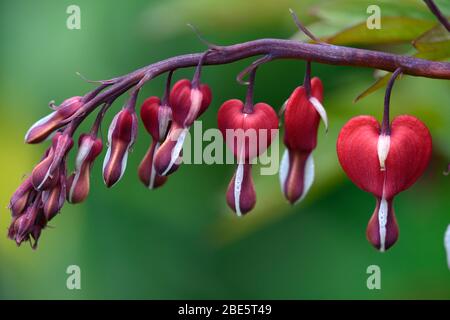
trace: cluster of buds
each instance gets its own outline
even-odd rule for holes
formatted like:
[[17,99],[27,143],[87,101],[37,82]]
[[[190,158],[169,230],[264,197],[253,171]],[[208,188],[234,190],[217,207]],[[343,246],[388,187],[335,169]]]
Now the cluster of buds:
[[26,143],[38,143],[45,140],[53,134],[51,145],[45,152],[41,160],[35,167],[30,176],[26,178],[12,196],[9,206],[12,214],[12,221],[8,231],[8,236],[19,244],[25,241],[30,241],[35,249],[43,228],[52,220],[62,207],[65,201],[67,191],[66,164],[66,157],[73,145],[72,135],[74,127],[68,124],[72,116],[84,106],[85,98],[76,96],[66,100],[58,107],[52,106],[54,112],[35,123],[26,134],[25,139]]

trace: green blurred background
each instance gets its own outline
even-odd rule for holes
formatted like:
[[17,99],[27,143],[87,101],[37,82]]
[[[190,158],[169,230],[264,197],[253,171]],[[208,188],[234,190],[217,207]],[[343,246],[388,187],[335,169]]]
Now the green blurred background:
[[[291,6],[318,36],[332,36],[341,31],[336,43],[411,54],[416,53],[409,42],[436,25],[435,20],[420,0],[383,1],[334,0],[330,1],[270,0],[246,1],[239,0],[97,1],[1,0],[0,5],[0,127],[1,140],[0,228],[5,233],[0,238],[0,298],[5,299],[105,299],[251,299],[371,299],[450,298],[450,276],[443,245],[443,233],[450,222],[449,181],[442,173],[450,158],[449,139],[450,121],[450,85],[448,81],[406,77],[396,83],[392,99],[392,116],[407,113],[420,117],[430,128],[434,141],[433,159],[426,173],[413,187],[396,198],[395,207],[401,233],[398,243],[386,253],[377,253],[365,239],[366,224],[375,206],[374,198],[353,185],[340,169],[335,152],[335,143],[339,130],[350,117],[360,114],[371,114],[381,119],[383,89],[354,104],[353,99],[373,83],[374,72],[368,69],[313,64],[313,74],[322,77],[325,89],[324,103],[330,119],[330,132],[319,129],[319,144],[315,152],[316,180],[306,200],[295,207],[290,207],[281,195],[277,176],[258,176],[254,170],[258,201],[256,209],[243,219],[236,219],[225,205],[225,191],[235,168],[231,165],[185,165],[161,189],[151,192],[138,181],[136,169],[150,141],[142,127],[123,180],[110,190],[103,185],[101,174],[102,158],[97,161],[93,170],[91,194],[86,202],[76,206],[68,205],[43,233],[38,250],[34,251],[26,244],[19,248],[5,236],[11,218],[7,206],[10,196],[39,159],[46,145],[23,145],[23,135],[32,123],[49,112],[47,102],[86,93],[92,86],[75,75],[76,70],[92,80],[110,78],[173,55],[204,50],[203,46],[186,26],[187,21],[196,25],[209,40],[221,44],[230,44],[262,37],[291,38],[297,31],[287,11]],[[276,61],[260,68],[256,85],[256,100],[266,102],[278,108],[303,79],[304,63],[300,61]],[[244,98],[245,88],[235,83],[235,75],[252,61],[248,60],[228,65],[204,68],[203,80],[213,88],[214,102],[202,119],[205,129],[216,125],[216,109],[228,98]],[[367,18],[366,7],[378,3],[383,17],[397,18],[371,34],[357,26]],[[80,266],[82,290],[66,289],[66,268],[73,264]],[[81,30],[68,30],[66,9],[71,3],[81,7]],[[381,267],[381,290],[368,290],[366,268],[374,264]],[[139,98],[162,94],[163,79],[157,78],[146,86]],[[176,77],[191,77],[192,69],[176,72]],[[450,15],[448,1],[436,1]],[[93,120],[92,116],[81,129],[85,132]],[[449,56],[450,50],[442,49],[440,56]],[[112,112],[103,128],[104,133],[112,117]],[[120,109],[123,99],[116,103],[115,110]]]

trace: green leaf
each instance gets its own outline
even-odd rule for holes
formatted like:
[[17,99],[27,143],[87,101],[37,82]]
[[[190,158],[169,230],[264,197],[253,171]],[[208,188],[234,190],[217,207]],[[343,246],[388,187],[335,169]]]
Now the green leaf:
[[386,86],[388,82],[391,75],[390,71],[389,73],[378,79],[369,87],[356,97],[354,101],[355,103],[363,98],[380,89]]
[[329,43],[337,45],[345,45],[349,44],[360,45],[369,45],[406,42],[412,41],[431,28],[435,23],[434,21],[417,19],[404,17],[385,17],[381,19],[381,29],[368,29],[365,21],[340,32],[325,40]]

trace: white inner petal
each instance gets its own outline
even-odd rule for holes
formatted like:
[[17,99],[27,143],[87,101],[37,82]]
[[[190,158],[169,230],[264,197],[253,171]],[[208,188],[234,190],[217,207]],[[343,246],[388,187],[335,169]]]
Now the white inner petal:
[[315,171],[315,166],[313,156],[311,152],[306,161],[304,169],[304,183],[303,192],[301,197],[297,202],[297,203],[303,200],[306,195],[313,184]]
[[319,114],[324,123],[325,127],[325,130],[328,131],[328,120],[326,111],[322,104],[321,104],[319,100],[314,97],[310,97],[309,100]]
[[185,138],[189,128],[183,128],[178,138],[175,146],[172,150],[170,163],[166,169],[162,174],[162,175],[166,175],[171,169],[179,157],[180,153],[182,149]]
[[89,154],[93,146],[94,142],[92,139],[88,139],[90,140],[87,142],[83,142],[80,147],[77,154],[76,161],[76,170],[79,171],[83,163]]
[[279,177],[281,188],[283,193],[286,194],[286,188],[285,190],[286,180],[288,176],[289,170],[290,161],[289,163],[289,150],[286,148],[283,154],[280,166],[279,173]]
[[446,233],[445,231],[444,243],[447,255],[447,261],[449,269],[450,269],[450,224],[447,228]]
[[191,103],[188,114],[184,122],[184,125],[192,123],[197,117],[199,112],[202,101],[203,96],[201,91],[198,89],[193,89],[192,88],[190,97]]
[[237,169],[235,179],[234,187],[234,191],[235,209],[237,216],[242,216],[242,214],[240,208],[240,198],[244,173],[244,163],[240,162]]
[[38,126],[39,126],[48,121],[56,112],[56,110],[48,115],[42,118],[33,124],[27,132],[25,136],[25,140],[27,140],[32,130]]
[[390,146],[390,136],[388,135],[380,135],[378,139],[377,146],[377,150],[380,166],[380,170],[384,171],[385,169],[385,162],[387,158],[389,152]]
[[[103,164],[102,171],[105,172],[105,169],[109,161],[111,154],[111,145],[109,145],[104,159]],[[104,182],[106,183],[105,179]]]
[[383,197],[380,204],[378,214],[379,231],[380,241],[380,251],[383,252],[385,251],[386,229],[388,214],[388,204],[385,198]]
[[153,190],[155,181],[156,173],[154,163],[154,156],[159,148],[160,144],[159,141],[155,146],[155,148],[152,157],[151,170],[151,174],[150,176],[148,188]]
[[75,189],[79,179],[81,172],[80,170],[76,170],[74,178],[72,182],[71,187],[69,191],[69,202],[72,202],[73,197],[73,193]]

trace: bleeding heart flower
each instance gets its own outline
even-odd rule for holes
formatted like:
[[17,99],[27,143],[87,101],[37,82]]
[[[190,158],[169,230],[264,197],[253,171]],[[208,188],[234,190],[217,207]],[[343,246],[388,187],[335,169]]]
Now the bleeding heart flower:
[[81,96],[74,96],[62,102],[62,103],[59,107],[55,107],[55,111],[33,124],[26,134],[25,137],[25,142],[35,144],[33,143],[38,143],[44,140],[52,133],[56,130],[66,125],[67,120],[79,110],[84,104]]
[[140,179],[149,189],[153,189],[163,185],[166,181],[168,177],[159,175],[155,170],[154,159],[155,154],[166,137],[170,126],[172,112],[169,106],[161,101],[158,97],[150,97],[144,101],[141,110],[141,118],[146,129],[152,137],[152,142],[139,167],[138,172]]
[[284,119],[285,126],[284,143],[286,147],[281,163],[280,170],[280,181],[282,190],[286,198],[293,204],[303,199],[309,190],[314,180],[314,163],[312,152],[316,147],[317,143],[317,135],[320,119],[321,117],[327,130],[328,122],[326,112],[321,103],[323,99],[323,87],[319,78],[313,78],[311,81],[311,94],[309,97],[304,86],[300,86],[296,88],[287,101],[285,105]]
[[75,166],[75,172],[68,177],[67,182],[67,201],[71,203],[79,203],[85,200],[89,194],[90,186],[90,172],[94,162],[101,152],[103,147],[102,140],[94,134],[81,134],[79,140],[79,146]]
[[127,163],[128,154],[136,139],[137,134],[138,122],[136,114],[133,108],[125,107],[115,116],[109,128],[108,135],[108,148],[103,165],[103,175],[104,181],[107,187],[111,187],[121,179],[125,171]]
[[33,185],[36,190],[45,190],[54,187],[59,181],[61,165],[73,145],[73,139],[69,134],[59,132],[52,138],[52,146],[48,149],[45,158],[32,170],[31,179]]
[[252,209],[256,202],[256,196],[253,184],[251,172],[251,160],[261,154],[269,147],[278,125],[278,118],[272,107],[264,103],[258,103],[253,106],[245,108],[243,101],[233,99],[225,102],[220,108],[218,112],[218,126],[228,146],[233,152],[238,161],[238,167],[228,187],[227,196],[227,202],[231,209],[235,211],[238,216],[246,213]]
[[342,128],[337,141],[337,153],[342,167],[351,180],[360,188],[373,194],[376,198],[376,207],[367,227],[367,238],[379,251],[384,251],[393,245],[398,237],[398,228],[393,208],[393,200],[396,195],[412,186],[423,173],[430,160],[432,148],[432,139],[428,129],[422,122],[413,116],[405,115],[397,117],[392,121],[390,135],[380,134],[380,126],[377,120],[370,116],[359,116],[352,119]]
[[195,80],[191,82],[189,79],[184,79],[177,82],[173,87],[170,93],[169,103],[172,111],[172,116],[173,122],[167,137],[156,152],[154,162],[157,173],[164,176],[175,171],[178,166],[181,152],[185,137],[190,127],[193,123],[207,108],[210,104],[212,99],[211,89],[205,84],[198,84]]

